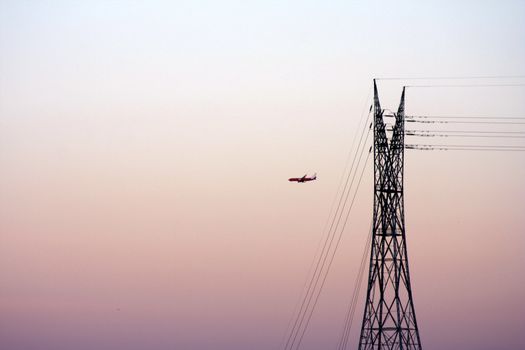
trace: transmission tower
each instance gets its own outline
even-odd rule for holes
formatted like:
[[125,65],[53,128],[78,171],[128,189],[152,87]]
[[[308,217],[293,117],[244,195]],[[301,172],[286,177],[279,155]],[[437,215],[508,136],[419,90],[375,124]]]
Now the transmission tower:
[[395,123],[392,128],[388,129],[383,119],[384,113],[380,105],[376,83],[374,79],[374,195],[373,228],[367,294],[359,344],[359,350],[378,349],[421,349],[421,345],[412,296],[408,262],[405,229],[403,183],[404,151],[404,106],[405,92],[404,87],[397,113],[394,113]]

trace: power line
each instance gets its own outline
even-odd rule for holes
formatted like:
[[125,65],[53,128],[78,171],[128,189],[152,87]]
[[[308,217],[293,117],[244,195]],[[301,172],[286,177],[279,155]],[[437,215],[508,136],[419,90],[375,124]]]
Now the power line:
[[470,133],[475,134],[473,133],[488,134],[525,134],[525,131],[488,131],[466,130],[407,130],[404,132],[408,133],[413,132],[429,132],[450,133]]
[[467,84],[455,85],[457,84],[451,85],[448,84],[444,85],[407,85],[403,87],[410,88],[460,88],[481,87],[518,87],[525,86],[525,83],[518,83],[514,84]]
[[504,149],[511,148],[521,147],[523,146],[502,145],[457,145],[451,144],[453,145],[443,144],[414,144],[410,145],[406,145],[408,146],[429,147],[462,147],[483,148],[500,148]]
[[[305,298],[306,304],[301,315],[299,315],[297,327],[291,343],[290,350],[292,348],[302,327],[302,332],[296,347],[297,349],[305,333],[316,305],[327,275],[330,268],[332,259],[331,259],[322,281],[321,286],[318,290],[317,295],[314,299],[312,299],[316,292],[317,287],[321,279],[321,275],[326,265],[326,262],[331,250],[340,220],[343,214],[349,195],[354,183],[355,178],[357,174],[357,168],[359,167],[363,153],[370,131],[369,129],[362,147],[358,147],[357,152],[361,149],[361,151],[355,168],[353,168],[354,163],[357,158],[357,153],[352,163],[348,177],[340,199],[333,219],[328,232],[332,232],[327,238],[323,251],[323,253],[318,262],[308,290],[308,294]],[[339,210],[343,196],[345,198],[340,212]],[[346,190],[350,176],[351,178],[350,185],[347,192]],[[338,242],[333,252],[334,256],[338,246]],[[312,300],[314,300],[313,307],[310,307]],[[333,224],[337,221],[335,228],[333,230]],[[309,316],[306,316],[309,310],[310,310]],[[307,321],[304,324],[305,316]],[[361,138],[362,140],[363,133],[361,133]],[[366,123],[365,128],[363,131],[366,130]],[[337,214],[339,211],[339,217]]]
[[506,116],[502,117],[488,116],[426,116],[417,115],[413,116],[407,116],[404,118],[414,118],[435,119],[494,119],[498,120],[502,119],[509,120],[516,120],[525,119],[525,116],[514,116],[510,117]]
[[371,242],[373,226],[373,221],[372,219],[370,226],[366,242],[364,246],[360,263],[351,299],[345,320],[343,331],[338,347],[338,350],[344,350],[346,349],[355,313],[358,298],[362,283],[364,272],[369,250],[368,247],[370,246]]
[[484,148],[452,147],[425,147],[425,148],[407,145],[406,149],[414,150],[427,151],[488,151],[511,152],[524,152],[525,148],[508,149],[494,148]]
[[[368,106],[368,102],[371,96],[372,86],[369,90],[360,115],[358,126],[355,131],[351,148],[348,153],[335,196],[330,207],[329,214],[323,228],[322,232],[327,232],[327,237],[324,244],[328,241],[330,231],[326,231],[332,215],[336,215],[338,211],[338,208],[334,214],[333,210],[342,186],[353,152],[357,152],[360,148],[362,136],[359,138],[359,131],[363,128],[363,133],[366,129],[365,128],[368,123],[370,112],[365,115],[365,112]],[[323,246],[323,252],[320,252],[321,245],[324,235],[320,239],[317,245],[316,252],[308,270],[307,277],[312,273],[314,264],[316,263],[316,258],[319,254],[319,259],[321,259],[325,248]],[[308,279],[306,279],[302,289],[304,293],[309,293],[306,288],[308,284]],[[293,316],[297,313],[301,299],[299,299],[294,309]],[[287,328],[287,334],[294,318],[292,317],[289,322]],[[281,348],[284,342],[284,335],[280,345]],[[351,165],[350,171],[352,170],[353,164]],[[356,144],[357,139],[360,143]],[[306,294],[304,298],[308,298]],[[356,145],[358,149],[355,149]]]
[[371,148],[365,160],[361,173],[348,210],[346,216],[344,223],[340,232],[334,249],[330,258],[328,266],[324,275],[322,281],[321,285],[317,293],[313,306],[310,311],[304,328],[297,344],[296,349],[298,349],[302,341],[311,319],[313,312],[318,301],[326,280],[329,271],[334,260],[335,255],[339,246],[348,218],[355,201],[356,196],[358,192],[363,176],[371,152]]
[[[334,240],[340,220],[342,216],[348,200],[350,192],[353,186],[355,178],[357,174],[357,169],[361,163],[361,159],[365,148],[366,141],[368,138],[368,133],[360,153],[358,161],[354,172],[353,173],[351,182],[347,192],[345,190],[341,193],[344,198],[343,206],[337,217],[337,210],[330,228],[331,231],[333,227],[333,224],[337,221],[335,228],[333,229],[328,248],[322,262],[321,267],[315,279],[314,287],[307,303],[304,313],[301,317],[297,332],[293,339],[291,349],[299,332],[302,327],[303,329],[296,348],[298,348],[307,329],[312,315],[324,284],[336,251],[338,247],[342,232],[340,234],[328,265],[321,283],[320,288],[316,290],[318,284],[321,279],[321,274],[322,274]],[[314,300],[313,306],[310,308],[311,301],[314,294],[317,294]],[[353,205],[353,201],[347,215],[347,217]],[[306,323],[303,323],[306,317]],[[351,173],[349,173],[349,179],[350,177]],[[347,196],[344,196],[345,192]],[[308,311],[310,311],[307,317]]]
[[[366,143],[370,130],[368,132],[364,142],[362,142],[367,126],[368,116],[361,133],[358,144],[347,179],[331,224],[329,229],[321,252],[317,260],[316,266],[309,283],[298,313],[291,331],[286,342],[285,349],[292,349],[302,328],[303,331],[299,339],[303,336],[308,324],[304,324],[305,317],[310,309],[313,296],[316,292],[319,281],[325,267],[327,258],[332,248],[336,230],[332,231],[333,226],[336,219],[339,221],[342,214],[356,175]],[[343,209],[339,212],[340,206],[348,185],[349,178],[352,178],[350,186],[343,205]],[[357,166],[354,168],[355,161],[360,150],[361,150]],[[315,300],[310,313],[310,317],[317,302]],[[328,274],[329,266],[326,272]],[[319,293],[316,298],[318,298]]]
[[468,80],[473,79],[471,80],[484,79],[520,79],[525,78],[525,75],[495,75],[493,76],[458,76],[438,77],[434,76],[430,77],[385,77],[375,78],[375,80]]
[[447,144],[439,145],[430,145],[410,144],[405,146],[407,149],[424,150],[459,150],[488,151],[525,151],[525,146],[521,146],[517,145],[516,146],[504,145],[445,145]]
[[410,118],[412,119],[406,119],[406,122],[420,123],[431,124],[486,124],[490,125],[492,124],[496,125],[500,124],[505,125],[525,125],[525,122],[509,122],[487,121],[464,121],[456,120],[452,121],[448,120],[444,121],[445,120],[422,120],[416,119]]
[[434,133],[406,133],[407,136],[426,137],[446,137],[455,138],[459,137],[480,138],[499,138],[503,139],[512,138],[525,138],[525,134],[523,135],[505,135],[507,136],[501,135],[483,135],[461,134],[456,134]]

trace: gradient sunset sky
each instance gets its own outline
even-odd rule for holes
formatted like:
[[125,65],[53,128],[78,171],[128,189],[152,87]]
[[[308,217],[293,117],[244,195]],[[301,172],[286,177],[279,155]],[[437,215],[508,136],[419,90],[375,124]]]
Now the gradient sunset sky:
[[[0,1],[0,348],[8,350],[165,350],[279,350],[319,242],[363,108],[367,109],[373,77],[525,75],[525,1],[233,1]],[[408,246],[415,306],[424,349],[505,350],[525,348],[525,152],[406,152],[405,199]],[[372,171],[370,163],[327,284],[301,349],[336,349],[372,213]],[[525,116],[525,86],[469,89],[407,89],[406,114]],[[404,81],[378,81],[383,107],[396,110]],[[362,292],[350,343],[355,349],[365,299]],[[317,172],[318,181],[300,185],[287,182],[288,177]],[[505,79],[498,83],[525,83],[525,79]]]

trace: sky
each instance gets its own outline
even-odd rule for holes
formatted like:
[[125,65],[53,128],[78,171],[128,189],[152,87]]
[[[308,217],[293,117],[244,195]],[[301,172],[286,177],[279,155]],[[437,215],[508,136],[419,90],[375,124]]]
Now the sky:
[[[172,349],[196,350],[279,349],[299,298],[341,178],[363,111],[368,108],[373,77],[525,76],[525,2],[519,1],[197,1],[1,1],[0,13],[0,345],[9,350]],[[415,307],[424,349],[525,349],[525,235],[525,158],[521,152],[407,152],[405,159],[405,202],[408,248]],[[372,214],[372,169],[369,163],[332,269],[301,349],[336,348]],[[406,114],[440,115],[525,116],[525,87],[493,87],[485,88],[407,88]],[[395,111],[405,81],[378,80],[381,105]],[[365,298],[361,292],[349,345],[355,349]],[[318,173],[317,182],[291,185],[286,178]],[[524,83],[524,79],[499,79],[496,83]]]

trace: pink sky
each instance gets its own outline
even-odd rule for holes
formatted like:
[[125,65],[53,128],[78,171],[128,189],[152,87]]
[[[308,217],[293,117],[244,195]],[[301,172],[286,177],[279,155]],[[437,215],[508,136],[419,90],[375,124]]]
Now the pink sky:
[[[525,71],[525,8],[521,2],[458,4],[446,2],[369,5],[343,2],[234,2],[119,3],[91,2],[79,6],[64,2],[21,3],[10,1],[0,3],[0,331],[0,347],[12,350],[50,349],[279,349],[321,235],[373,76],[523,75]],[[407,237],[416,311],[424,349],[524,349],[525,241],[525,159],[522,153],[407,152],[405,169]],[[370,163],[344,238],[302,349],[336,348],[372,212],[372,174]],[[525,88],[499,88],[474,90],[407,90],[407,114],[525,115]],[[402,83],[384,81],[379,86],[383,107],[397,109]],[[356,347],[364,297],[362,293],[351,339],[352,348]],[[317,171],[318,181],[299,185],[285,180]]]

